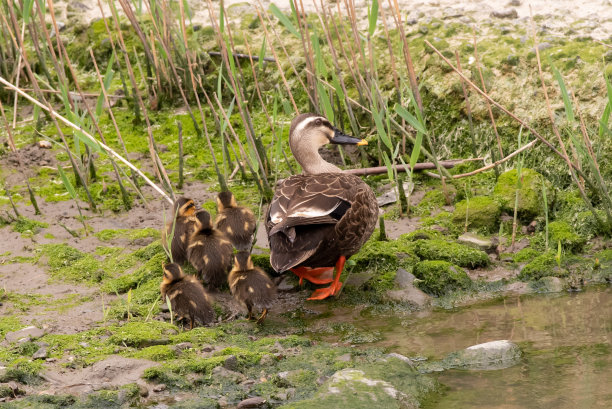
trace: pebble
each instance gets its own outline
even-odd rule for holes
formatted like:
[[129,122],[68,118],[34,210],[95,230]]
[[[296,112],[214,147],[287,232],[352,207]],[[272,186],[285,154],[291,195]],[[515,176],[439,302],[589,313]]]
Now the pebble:
[[234,371],[239,368],[238,367],[238,361],[236,356],[234,355],[229,355],[225,360],[223,366],[225,368]]
[[266,400],[260,397],[252,397],[254,398],[249,398],[242,401],[237,405],[237,408],[240,409],[257,408],[263,406],[266,402]]
[[152,392],[161,392],[163,391],[168,387],[164,384],[159,384],[154,386],[153,386],[152,390],[154,391]]
[[44,335],[44,330],[41,329],[34,326],[29,326],[17,331],[9,332],[5,335],[5,339],[9,342],[14,342],[19,341],[25,339],[27,341],[38,338]]
[[32,359],[43,359],[47,358],[48,351],[46,346],[42,346],[32,355]]
[[516,10],[517,9],[512,8],[499,11],[495,11],[491,12],[490,16],[495,18],[506,19],[514,19],[518,18],[518,14]]

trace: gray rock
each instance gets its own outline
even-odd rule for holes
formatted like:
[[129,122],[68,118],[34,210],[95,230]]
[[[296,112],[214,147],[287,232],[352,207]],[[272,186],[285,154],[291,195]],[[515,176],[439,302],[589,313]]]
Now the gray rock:
[[246,380],[246,376],[241,373],[229,370],[221,366],[217,366],[212,371],[212,375],[217,378],[223,378],[231,381],[235,383],[239,383]]
[[478,235],[473,233],[467,232],[458,237],[457,241],[460,243],[486,252],[490,252],[495,250],[496,244],[491,239],[484,237]]
[[349,287],[358,288],[371,279],[375,274],[371,271],[363,271],[365,272],[353,273],[351,274],[343,285]]
[[391,301],[410,304],[417,308],[421,308],[427,305],[431,302],[431,296],[425,293],[414,285],[415,276],[404,269],[401,268],[396,271],[395,284],[399,289],[388,290],[386,293],[386,298]]
[[406,24],[409,25],[413,25],[417,24],[418,20],[415,18],[410,18],[406,20]]
[[404,393],[398,390],[391,384],[383,380],[371,379],[367,378],[362,370],[348,368],[337,372],[330,378],[327,384],[327,388],[324,386],[322,391],[318,393],[315,398],[319,401],[327,397],[334,396],[334,402],[341,400],[345,401],[345,405],[339,404],[335,407],[348,407],[353,402],[359,402],[361,407],[370,407],[374,408],[391,407],[397,407],[398,401],[403,403],[408,401],[408,396]]
[[518,18],[518,14],[515,8],[510,8],[505,10],[495,11],[491,12],[490,16],[495,18],[506,19],[514,19]]
[[184,350],[193,348],[193,344],[189,342],[182,342],[177,344],[173,347],[176,352],[180,352]]
[[259,363],[262,366],[267,366],[272,365],[275,361],[276,360],[273,355],[267,354],[265,355],[263,355]]
[[229,406],[229,405],[227,397],[223,396],[220,398],[219,398],[217,402],[220,408],[225,408]]
[[32,359],[46,359],[48,354],[47,348],[46,346],[42,346],[32,355]]
[[351,361],[351,355],[350,353],[346,353],[346,354],[341,355],[336,358],[337,361],[343,362],[347,362]]
[[388,356],[386,357],[398,359],[412,366],[414,365],[414,362],[409,358],[405,356],[398,353],[390,353],[386,355]]
[[[539,46],[537,47],[538,51],[542,51],[550,48],[553,46],[549,43],[547,42],[543,42],[537,45]],[[535,53],[536,51],[535,47],[533,48],[532,48],[531,52]]]
[[254,398],[249,398],[242,401],[237,405],[237,408],[240,409],[257,408],[261,407],[266,404],[266,400],[260,397],[252,397]]
[[421,34],[425,34],[424,35],[428,33],[428,31],[429,31],[427,26],[420,26],[419,29],[418,29]]
[[290,276],[286,274],[283,276],[281,276],[281,280],[277,284],[277,290],[281,292],[287,292],[295,290],[296,286],[297,283],[292,281],[289,277],[291,277]]
[[539,293],[556,293],[564,291],[566,288],[566,284],[564,280],[558,277],[550,276],[546,276],[548,277],[543,277],[534,283],[531,284],[535,291]]
[[164,384],[157,384],[152,388],[153,392],[161,392],[165,390],[166,390],[167,386]]
[[225,360],[223,366],[225,368],[234,371],[238,369],[238,361],[236,356],[234,355],[229,355]]
[[38,338],[44,335],[44,330],[41,329],[34,326],[30,326],[17,331],[9,332],[5,335],[5,339],[9,342],[15,342],[23,339],[30,340]]
[[506,5],[508,6],[517,7],[521,5],[522,4],[520,0],[512,0]]
[[507,340],[498,340],[472,346],[460,351],[450,354],[444,360],[448,368],[462,368],[480,370],[491,370],[508,368],[518,363],[521,357],[521,350],[517,345]]

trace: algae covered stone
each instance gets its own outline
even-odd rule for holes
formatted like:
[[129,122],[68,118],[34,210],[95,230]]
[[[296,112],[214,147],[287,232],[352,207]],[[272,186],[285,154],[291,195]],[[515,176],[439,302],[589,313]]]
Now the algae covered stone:
[[444,260],[465,268],[475,268],[487,266],[490,260],[487,254],[480,250],[460,244],[437,239],[433,240],[421,240],[416,242],[415,250],[415,254],[423,260]]
[[[547,202],[550,207],[554,197],[554,192],[550,184],[546,182],[542,175],[532,169],[526,168],[521,169],[521,186],[519,190],[517,210],[518,216],[525,221],[531,221],[536,217],[544,214],[543,199],[542,190],[544,181],[547,191]],[[502,174],[498,179],[497,183],[494,188],[494,195],[498,198],[502,205],[502,210],[511,213],[514,211],[517,185],[517,170],[513,169]]]
[[518,278],[525,281],[528,280],[537,280],[543,277],[549,276],[562,277],[568,275],[567,270],[563,269],[558,266],[555,252],[549,251],[537,257],[527,264],[521,271]]
[[494,231],[497,227],[501,211],[499,203],[491,198],[486,196],[475,196],[467,200],[463,200],[457,203],[454,211],[452,215],[453,222],[464,226],[467,216],[468,228],[481,229],[489,231]]
[[416,285],[427,293],[438,296],[443,295],[452,290],[459,289],[469,289],[471,285],[471,280],[464,270],[457,266],[446,261],[436,260],[426,260],[417,264],[414,269],[414,275],[420,280]]
[[549,232],[549,241],[553,246],[560,242],[563,249],[572,252],[580,252],[586,243],[586,239],[575,232],[572,226],[562,221],[556,221],[550,223],[548,228]]

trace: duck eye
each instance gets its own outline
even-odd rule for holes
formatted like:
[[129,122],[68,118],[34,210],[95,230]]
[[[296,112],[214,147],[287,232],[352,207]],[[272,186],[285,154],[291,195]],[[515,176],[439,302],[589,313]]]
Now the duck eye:
[[322,125],[322,121],[319,117],[318,119],[316,119],[315,124],[316,126],[320,126]]

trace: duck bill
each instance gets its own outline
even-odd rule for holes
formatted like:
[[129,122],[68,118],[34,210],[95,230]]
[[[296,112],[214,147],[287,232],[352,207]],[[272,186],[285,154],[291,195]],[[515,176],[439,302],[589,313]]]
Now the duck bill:
[[333,138],[329,141],[333,144],[348,145],[367,145],[367,141],[363,139],[356,138],[352,136],[345,134],[336,128]]

